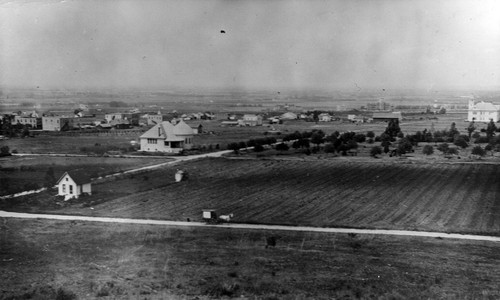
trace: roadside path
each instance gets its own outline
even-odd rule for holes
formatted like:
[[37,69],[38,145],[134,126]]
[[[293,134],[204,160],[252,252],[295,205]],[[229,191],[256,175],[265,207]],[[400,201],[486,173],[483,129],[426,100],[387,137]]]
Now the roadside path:
[[194,227],[229,228],[240,229],[273,230],[282,231],[318,232],[327,233],[350,233],[372,235],[385,235],[406,236],[438,238],[500,242],[500,237],[492,236],[473,235],[435,232],[418,231],[396,230],[364,229],[340,228],[328,228],[316,227],[294,226],[270,225],[229,223],[225,224],[213,225],[200,222],[167,221],[161,220],[136,219],[120,218],[95,217],[68,215],[32,214],[0,211],[0,218],[44,219],[72,221],[82,221],[112,223],[135,224],[173,226]]

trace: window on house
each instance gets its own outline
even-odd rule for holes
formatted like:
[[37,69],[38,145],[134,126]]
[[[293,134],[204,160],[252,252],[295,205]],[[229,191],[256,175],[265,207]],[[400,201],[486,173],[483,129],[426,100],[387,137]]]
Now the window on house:
[[71,185],[69,185],[69,193],[72,194],[73,194],[73,186]]
[[66,186],[64,183],[62,186],[62,192],[65,193],[66,193]]

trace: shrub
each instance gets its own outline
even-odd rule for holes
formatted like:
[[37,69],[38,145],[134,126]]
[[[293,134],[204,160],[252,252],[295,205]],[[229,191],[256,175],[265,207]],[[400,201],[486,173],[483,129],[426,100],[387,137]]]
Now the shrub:
[[434,153],[434,149],[433,146],[429,145],[425,145],[423,148],[423,154],[428,155],[432,155]]
[[485,155],[485,151],[482,147],[478,145],[479,146],[475,146],[472,150],[471,154],[481,156],[481,157]]
[[254,146],[254,151],[257,152],[261,152],[265,149],[264,148],[262,145],[258,144]]
[[447,153],[449,149],[449,145],[447,143],[443,143],[439,145],[438,144],[437,150],[438,150],[444,153]]
[[335,146],[334,148],[333,144],[329,143],[325,145],[324,150],[325,153],[334,153],[335,151]]
[[276,150],[281,151],[285,151],[289,150],[289,146],[285,143],[280,143],[276,145]]
[[65,289],[59,288],[57,291],[55,299],[58,300],[72,300],[77,299],[77,297],[73,292],[64,290]]
[[454,140],[454,145],[458,146],[464,149],[468,147],[468,144],[465,138],[461,136],[457,136]]
[[378,146],[373,146],[375,147],[372,147],[370,151],[370,155],[373,157],[377,157],[375,156],[380,155],[382,154],[382,148]]

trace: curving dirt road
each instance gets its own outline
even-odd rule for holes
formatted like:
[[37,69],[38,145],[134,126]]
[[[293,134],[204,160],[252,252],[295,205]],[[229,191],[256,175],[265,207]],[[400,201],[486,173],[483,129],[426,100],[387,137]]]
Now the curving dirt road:
[[236,223],[213,225],[200,222],[187,222],[173,221],[138,219],[116,218],[79,216],[69,215],[34,214],[0,211],[0,218],[47,219],[73,221],[82,221],[112,223],[174,226],[197,227],[231,228],[244,229],[270,230],[287,231],[317,232],[330,233],[351,233],[373,235],[385,235],[408,236],[437,238],[458,239],[496,242],[500,242],[500,237],[448,233],[417,231],[395,230],[365,229],[337,228],[306,227],[298,226],[267,225],[251,224],[242,224]]

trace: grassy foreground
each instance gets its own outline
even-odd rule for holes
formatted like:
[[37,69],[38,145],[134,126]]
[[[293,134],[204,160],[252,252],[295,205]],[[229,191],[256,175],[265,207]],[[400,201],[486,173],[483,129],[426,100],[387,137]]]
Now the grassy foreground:
[[[500,296],[500,254],[496,243],[386,236],[360,236],[333,234],[202,228],[182,228],[41,220],[0,219],[0,299],[197,299],[242,297],[248,299],[330,299],[340,298],[405,299],[411,298],[496,299]],[[276,246],[265,248],[268,237],[276,237]]]

